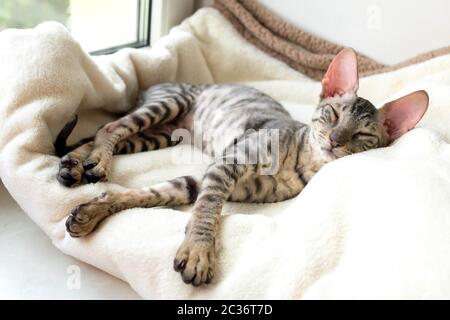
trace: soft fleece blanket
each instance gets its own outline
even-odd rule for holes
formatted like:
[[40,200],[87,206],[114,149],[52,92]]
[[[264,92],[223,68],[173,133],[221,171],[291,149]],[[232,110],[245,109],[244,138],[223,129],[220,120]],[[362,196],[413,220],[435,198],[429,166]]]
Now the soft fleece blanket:
[[86,185],[71,189],[60,186],[55,179],[59,159],[55,157],[52,143],[65,122],[75,113],[82,115],[74,139],[91,134],[97,126],[132,107],[138,91],[157,83],[171,81],[197,83],[224,82],[243,82],[262,90],[282,102],[298,120],[308,121],[318,100],[320,85],[248,44],[215,9],[202,9],[150,49],[140,50],[127,49],[110,56],[91,57],[84,52],[63,26],[55,23],[45,23],[32,30],[7,30],[0,33],[0,177],[9,191],[23,209],[44,231],[61,251],[100,268],[128,282],[143,298],[450,298],[450,99],[450,56],[443,56],[404,69],[361,79],[359,94],[378,105],[418,89],[426,89],[431,97],[429,110],[417,129],[411,131],[389,147],[346,157],[326,165],[312,180],[300,195],[293,200],[271,205],[227,204],[224,210],[217,275],[213,284],[200,288],[188,287],[172,269],[173,257],[184,235],[184,227],[190,216],[188,208],[166,209],[131,209],[111,217],[90,237],[79,239],[71,238],[65,231],[65,218],[73,207],[107,190],[116,191],[128,188],[139,188],[180,175],[201,173],[205,166],[185,156],[191,148],[183,146],[157,151],[115,157],[111,182]]

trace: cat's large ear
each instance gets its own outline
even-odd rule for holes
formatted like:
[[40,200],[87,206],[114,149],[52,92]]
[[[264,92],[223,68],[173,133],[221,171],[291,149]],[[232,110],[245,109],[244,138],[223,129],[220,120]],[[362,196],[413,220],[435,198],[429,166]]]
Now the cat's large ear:
[[379,111],[382,120],[387,129],[388,134],[391,141],[396,139],[405,133],[414,128],[424,115],[428,107],[429,99],[427,92],[423,90],[420,90],[407,95],[385,104]]
[[358,80],[357,58],[354,50],[350,48],[345,48],[339,52],[331,62],[325,75],[322,81],[322,89],[321,98],[332,97],[336,95],[343,95],[346,93],[351,93],[356,94],[359,85]]

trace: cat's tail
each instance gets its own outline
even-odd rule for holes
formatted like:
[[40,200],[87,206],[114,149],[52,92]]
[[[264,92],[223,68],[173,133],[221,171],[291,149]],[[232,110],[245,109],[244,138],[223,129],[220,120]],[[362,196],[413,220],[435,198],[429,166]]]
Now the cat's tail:
[[67,146],[67,140],[70,135],[73,131],[78,121],[78,117],[79,116],[75,115],[67,122],[59,133],[54,143],[55,152],[58,157],[62,157],[69,152],[88,142],[93,141],[94,137],[89,137],[81,140],[73,145]]

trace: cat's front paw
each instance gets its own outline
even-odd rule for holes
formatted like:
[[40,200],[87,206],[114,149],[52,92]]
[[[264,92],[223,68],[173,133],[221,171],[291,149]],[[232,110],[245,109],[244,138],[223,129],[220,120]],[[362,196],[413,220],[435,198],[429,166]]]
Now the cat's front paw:
[[80,205],[74,208],[69,216],[66,221],[66,228],[69,234],[73,237],[81,237],[86,236],[92,232],[100,222],[110,214],[111,203],[110,202],[108,193],[104,193],[100,196],[86,203]]
[[67,187],[73,187],[79,185],[81,181],[83,176],[84,170],[83,166],[80,160],[68,154],[61,158],[57,178],[58,182],[63,185]]
[[183,280],[186,284],[190,284],[197,286],[210,283],[214,276],[216,253],[214,244],[209,242],[186,239],[184,241],[178,250],[174,262],[174,267],[175,271],[180,272]]

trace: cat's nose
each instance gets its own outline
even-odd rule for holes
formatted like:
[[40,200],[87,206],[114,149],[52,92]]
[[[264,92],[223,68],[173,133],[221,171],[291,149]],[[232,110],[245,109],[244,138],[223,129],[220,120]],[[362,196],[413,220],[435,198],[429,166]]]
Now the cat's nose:
[[342,145],[344,145],[343,144],[338,133],[335,131],[333,131],[330,135],[329,140],[330,138],[330,143],[333,148],[338,147]]

